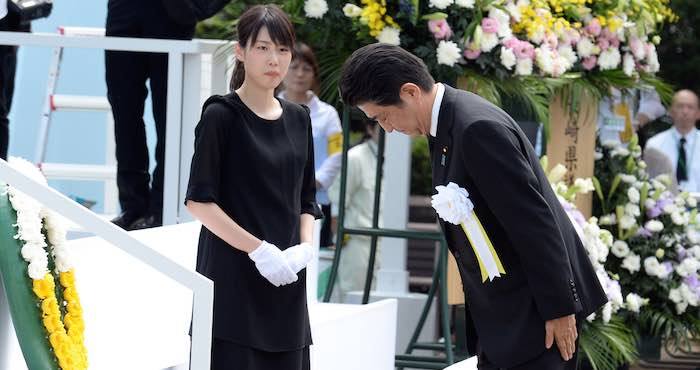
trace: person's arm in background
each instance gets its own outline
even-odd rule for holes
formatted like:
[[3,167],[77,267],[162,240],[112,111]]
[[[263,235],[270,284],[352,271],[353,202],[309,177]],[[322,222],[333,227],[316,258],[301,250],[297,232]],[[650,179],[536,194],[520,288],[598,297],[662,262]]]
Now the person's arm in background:
[[661,102],[658,93],[653,89],[642,89],[640,93],[639,109],[635,117],[635,121],[638,127],[642,127],[648,123],[657,119],[666,113],[666,109]]
[[341,123],[337,111],[332,106],[327,106],[328,110],[323,117],[328,120],[325,125],[325,130],[324,134],[327,139],[327,157],[316,172],[315,175],[317,186],[325,190],[329,188],[339,173],[342,159],[341,155],[342,151],[343,137]]

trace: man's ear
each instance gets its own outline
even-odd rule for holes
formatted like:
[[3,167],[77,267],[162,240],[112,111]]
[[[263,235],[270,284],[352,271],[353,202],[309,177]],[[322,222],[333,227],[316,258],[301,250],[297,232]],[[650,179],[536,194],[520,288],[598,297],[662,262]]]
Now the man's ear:
[[419,86],[413,83],[408,82],[403,84],[400,89],[400,97],[404,100],[409,101],[417,99],[423,94]]

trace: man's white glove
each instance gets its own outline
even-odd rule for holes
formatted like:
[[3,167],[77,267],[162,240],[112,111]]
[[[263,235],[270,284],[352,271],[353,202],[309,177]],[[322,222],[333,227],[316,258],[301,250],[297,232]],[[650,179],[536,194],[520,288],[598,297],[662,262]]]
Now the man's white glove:
[[296,273],[302,270],[313,259],[314,253],[312,245],[308,241],[300,244],[290,247],[283,251],[283,253],[290,268]]
[[290,267],[286,260],[285,256],[281,250],[273,244],[263,241],[257,248],[248,254],[249,258],[254,261],[256,267],[262,276],[266,278],[271,283],[277,287],[295,282],[298,278],[296,274]]

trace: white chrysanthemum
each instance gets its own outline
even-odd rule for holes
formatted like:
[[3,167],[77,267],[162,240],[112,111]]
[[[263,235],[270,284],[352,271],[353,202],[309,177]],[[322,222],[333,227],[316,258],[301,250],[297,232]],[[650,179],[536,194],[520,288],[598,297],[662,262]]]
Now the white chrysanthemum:
[[619,222],[619,226],[624,230],[626,230],[630,229],[636,225],[636,221],[634,217],[629,215],[624,215],[620,218]]
[[473,208],[473,204],[469,198],[469,194],[466,189],[460,187],[451,181],[447,186],[436,186],[437,194],[432,196],[431,205],[436,211],[439,217],[448,222],[457,225],[461,224],[471,215]]
[[673,212],[671,215],[672,222],[676,225],[683,226],[681,225],[685,225],[689,222],[685,215],[680,212]]
[[532,59],[527,58],[525,59],[521,59],[517,61],[515,74],[521,76],[528,76],[532,75],[533,71],[533,66]]
[[451,5],[453,4],[454,0],[430,0],[429,3],[430,7],[436,8],[439,9],[445,9]]
[[491,33],[483,33],[481,39],[481,48],[482,52],[489,52],[493,50],[499,43],[499,38],[497,34]]
[[573,65],[578,59],[578,57],[571,46],[569,45],[563,45],[558,48],[558,52],[560,56],[566,59],[570,65]]
[[437,50],[437,60],[439,64],[443,64],[451,67],[460,59],[461,51],[455,42],[449,41],[441,40],[438,45]]
[[602,310],[602,318],[604,323],[608,323],[610,320],[613,312],[611,302],[607,302],[604,306]]
[[683,301],[683,298],[680,292],[680,289],[678,288],[674,288],[669,291],[669,300],[673,301],[672,302],[677,304]]
[[600,218],[599,223],[601,225],[615,225],[617,222],[616,216],[613,212],[612,214],[605,215]]
[[561,181],[568,171],[566,167],[560,163],[558,163],[555,167],[551,169],[548,175],[548,180],[549,178],[550,183],[557,183]]
[[650,220],[645,224],[645,228],[650,231],[653,232],[657,232],[662,231],[664,227],[663,223],[657,220]]
[[600,54],[597,62],[601,70],[607,70],[616,69],[620,65],[621,59],[621,55],[619,49],[612,47],[604,51]]
[[639,271],[641,267],[641,257],[633,253],[631,253],[626,257],[624,258],[621,267],[628,270],[629,272],[633,274]]
[[305,10],[306,17],[319,19],[323,17],[323,16],[328,10],[328,3],[324,0],[305,0],[304,7],[304,12]]
[[599,53],[599,47],[593,43],[592,40],[587,37],[583,37],[576,45],[578,54],[580,58],[586,58]]
[[631,203],[635,203],[635,204],[639,203],[640,199],[640,194],[637,188],[633,187],[630,187],[627,192],[628,199],[629,199]]
[[350,3],[346,3],[344,7],[343,8],[343,12],[345,16],[352,18],[358,17],[360,16],[362,12],[362,8],[354,4]]
[[636,217],[640,216],[640,209],[638,205],[636,204],[631,203],[627,203],[624,207],[624,213],[631,216]]
[[630,251],[629,247],[627,243],[621,240],[616,240],[613,244],[611,251],[616,257],[620,258],[624,258],[629,255]]
[[670,215],[680,210],[679,209],[675,204],[668,204],[663,207],[663,209],[664,213]]
[[631,76],[634,74],[636,67],[636,63],[633,56],[629,53],[625,53],[623,60],[623,71],[627,76]]
[[585,194],[595,190],[593,183],[591,178],[581,179],[583,178],[577,178],[574,183],[574,186],[578,188],[581,194]]
[[29,263],[28,268],[28,274],[32,280],[39,280],[43,279],[48,272],[47,264],[48,266],[48,260],[41,260],[37,259]]
[[511,70],[516,63],[516,58],[515,54],[512,49],[507,48],[505,47],[501,47],[500,60],[502,65],[508,69]]
[[459,6],[460,7],[470,9],[474,8],[475,2],[475,0],[455,0],[455,5]]
[[678,315],[682,314],[687,310],[688,304],[687,302],[676,303],[676,311]]
[[700,247],[699,245],[695,245],[688,249],[688,253],[693,257],[698,260],[700,260]]
[[676,266],[675,270],[680,277],[685,277],[696,274],[698,269],[700,268],[700,263],[694,258],[685,258],[680,264]]
[[659,277],[661,270],[663,267],[655,256],[652,256],[645,258],[643,263],[645,272],[650,276],[655,277]]
[[696,208],[697,206],[697,201],[694,196],[689,196],[687,200],[687,205],[691,208]]
[[519,23],[522,17],[522,13],[519,6],[512,2],[508,2],[510,3],[507,3],[505,8],[516,23]]
[[399,46],[400,42],[400,30],[396,28],[387,26],[388,27],[384,27],[377,37],[378,42],[383,43]]
[[648,299],[645,299],[634,293],[629,293],[626,297],[625,304],[626,302],[626,308],[631,311],[636,313],[640,313],[640,308],[648,303]]
[[536,48],[535,53],[537,66],[546,74],[552,75],[554,71],[554,60],[552,51],[548,47],[544,46],[539,48]]
[[636,182],[636,177],[632,175],[622,174],[620,176],[622,182],[629,184],[632,184]]

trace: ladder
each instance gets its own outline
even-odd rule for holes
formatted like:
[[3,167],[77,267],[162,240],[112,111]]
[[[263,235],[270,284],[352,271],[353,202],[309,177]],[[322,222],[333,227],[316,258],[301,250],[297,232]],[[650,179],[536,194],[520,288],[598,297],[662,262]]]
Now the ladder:
[[[55,94],[63,55],[63,47],[55,47],[52,52],[45,98],[38,135],[34,161],[41,169],[48,180],[104,181],[103,213],[107,215],[116,214],[118,210],[116,176],[116,167],[114,133],[114,122],[111,107],[106,97],[100,96],[88,96]],[[104,165],[89,165],[65,163],[55,163],[45,162],[51,123],[52,113],[58,111],[89,111],[106,113],[105,156],[106,160]],[[58,27],[58,34],[68,36],[104,36],[106,31],[102,28],[72,27]]]

